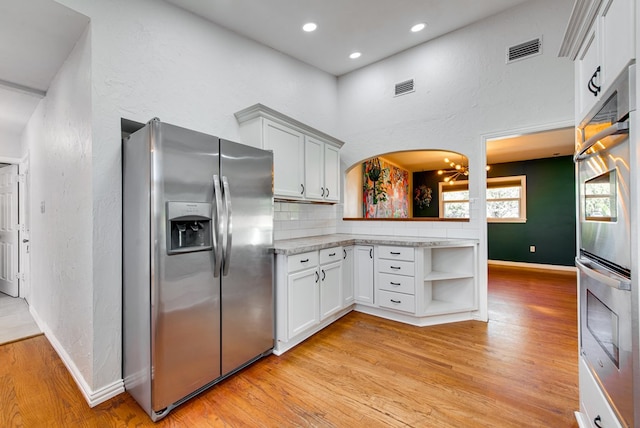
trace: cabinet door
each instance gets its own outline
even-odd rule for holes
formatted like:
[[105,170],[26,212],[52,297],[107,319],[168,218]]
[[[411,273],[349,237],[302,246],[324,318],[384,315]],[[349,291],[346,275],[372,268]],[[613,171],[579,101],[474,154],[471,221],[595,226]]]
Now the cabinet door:
[[353,246],[343,248],[342,285],[343,308],[353,303],[354,299],[354,250]]
[[339,201],[340,197],[340,166],[339,149],[326,143],[324,149],[324,198],[328,201]]
[[324,200],[324,172],[323,168],[324,152],[324,143],[306,135],[305,140],[305,196],[307,199],[318,200]]
[[322,319],[338,311],[342,308],[341,280],[342,274],[342,262],[338,261],[330,264],[320,266],[320,314]]
[[289,338],[293,337],[307,329],[319,323],[319,301],[318,297],[319,275],[317,268],[313,268],[288,275],[288,334]]
[[264,148],[268,150],[273,150],[274,158],[274,196],[279,196],[297,199],[302,199],[304,194],[304,135],[292,129],[269,120],[265,118],[263,131],[264,133]]
[[374,304],[374,279],[373,256],[373,246],[354,246],[354,255],[355,273],[354,277],[355,299],[357,303]]
[[602,46],[603,80],[604,86],[609,87],[614,80],[623,70],[634,56],[634,20],[635,16],[632,0],[611,0],[605,2],[602,17]]
[[575,79],[576,109],[575,113],[578,120],[581,120],[597,102],[602,92],[602,71],[600,58],[598,21],[596,21],[592,29],[587,36],[578,57],[575,62]]

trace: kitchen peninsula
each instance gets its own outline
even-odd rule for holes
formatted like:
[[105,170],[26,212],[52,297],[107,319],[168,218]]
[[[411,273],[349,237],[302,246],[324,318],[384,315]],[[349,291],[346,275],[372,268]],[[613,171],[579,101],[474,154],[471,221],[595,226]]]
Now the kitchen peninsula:
[[274,241],[276,289],[276,340],[274,353],[280,355],[352,310],[418,326],[424,326],[473,319],[478,307],[478,241],[473,239],[457,239],[338,234]]

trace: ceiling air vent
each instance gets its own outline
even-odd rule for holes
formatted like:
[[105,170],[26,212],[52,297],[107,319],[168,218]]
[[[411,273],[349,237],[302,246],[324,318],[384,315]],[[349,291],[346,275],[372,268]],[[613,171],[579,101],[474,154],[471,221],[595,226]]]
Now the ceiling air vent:
[[542,37],[538,37],[538,38],[512,46],[507,49],[507,64],[515,61],[531,57],[537,55],[541,54],[542,46]]
[[408,93],[415,92],[414,79],[411,79],[401,82],[395,84],[395,96],[403,95]]

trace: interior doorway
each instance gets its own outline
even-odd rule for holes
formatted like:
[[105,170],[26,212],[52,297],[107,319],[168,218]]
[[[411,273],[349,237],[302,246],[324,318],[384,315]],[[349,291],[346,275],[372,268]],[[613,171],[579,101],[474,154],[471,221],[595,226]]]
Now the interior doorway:
[[0,168],[0,292],[13,297],[19,297],[19,239],[18,178],[18,165],[14,164],[3,164]]
[[534,129],[519,130],[486,139],[486,156],[488,168],[486,183],[487,243],[488,264],[564,270],[572,270],[575,253],[575,189],[574,166],[572,157],[574,149],[574,127],[570,124],[545,126]]

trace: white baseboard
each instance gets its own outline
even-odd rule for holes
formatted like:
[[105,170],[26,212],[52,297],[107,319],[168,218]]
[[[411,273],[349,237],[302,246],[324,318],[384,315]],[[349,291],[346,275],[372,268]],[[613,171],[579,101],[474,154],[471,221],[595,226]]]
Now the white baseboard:
[[534,269],[554,270],[568,272],[577,272],[576,267],[574,266],[565,266],[557,265],[543,264],[520,262],[505,261],[495,260],[488,260],[488,264],[491,265],[513,267],[518,267]]
[[85,380],[82,374],[64,348],[53,333],[47,324],[43,322],[31,304],[29,307],[30,312],[38,326],[44,334],[67,368],[89,406],[93,407],[118,395],[124,391],[124,383],[122,378],[108,385],[102,387],[96,390],[91,389]]

